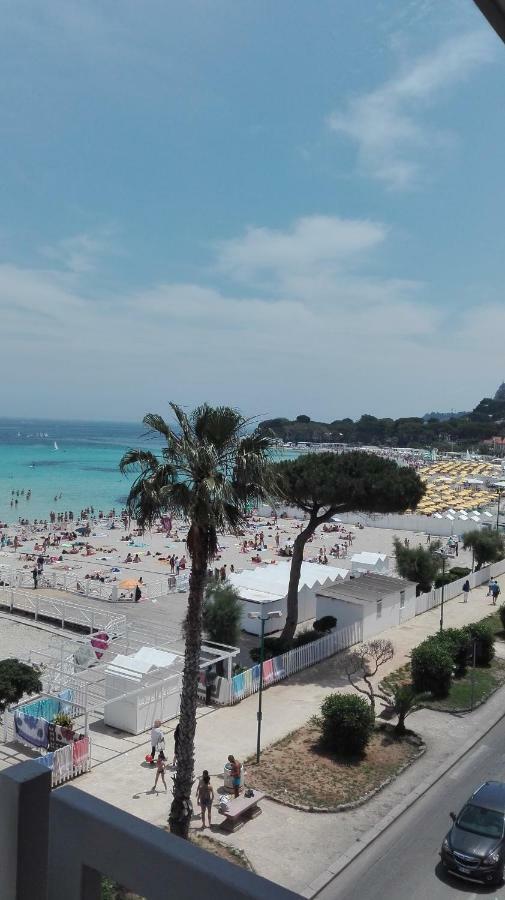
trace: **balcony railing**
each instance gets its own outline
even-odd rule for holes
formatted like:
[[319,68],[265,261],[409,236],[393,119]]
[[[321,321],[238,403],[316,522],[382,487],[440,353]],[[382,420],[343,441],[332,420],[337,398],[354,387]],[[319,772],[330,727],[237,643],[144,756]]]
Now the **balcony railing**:
[[29,760],[0,772],[0,893],[2,900],[100,900],[102,876],[106,876],[151,900],[204,900],[209,897],[224,900],[295,900],[298,895],[198,848],[190,842],[182,840],[111,805],[73,787],[65,786],[51,794],[51,773]]

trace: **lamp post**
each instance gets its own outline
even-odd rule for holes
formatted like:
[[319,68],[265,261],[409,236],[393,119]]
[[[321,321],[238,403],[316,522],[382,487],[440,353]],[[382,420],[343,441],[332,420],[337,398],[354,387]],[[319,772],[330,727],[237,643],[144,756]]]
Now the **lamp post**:
[[443,632],[444,614],[444,603],[445,581],[445,564],[448,557],[447,553],[443,550],[437,550],[436,553],[442,557],[442,590],[441,595],[440,618],[440,632]]
[[283,613],[279,610],[274,610],[265,615],[258,613],[249,613],[247,618],[258,619],[261,621],[260,660],[260,676],[258,698],[257,725],[257,739],[256,762],[258,765],[260,761],[261,743],[262,706],[263,676],[264,650],[264,642],[265,622],[272,618],[280,618]]
[[503,492],[503,488],[498,488],[498,500],[497,509],[496,526],[496,530],[499,531],[499,527],[500,523],[499,524],[500,514],[500,509],[501,497]]

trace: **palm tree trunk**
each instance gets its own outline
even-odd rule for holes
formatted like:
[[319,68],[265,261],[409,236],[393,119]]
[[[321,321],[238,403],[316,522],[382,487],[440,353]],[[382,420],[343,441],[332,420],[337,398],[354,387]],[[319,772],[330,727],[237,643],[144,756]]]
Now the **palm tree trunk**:
[[191,547],[192,568],[190,576],[188,606],[186,622],[186,639],[179,722],[180,726],[178,747],[177,768],[169,817],[170,831],[180,837],[187,839],[192,815],[191,793],[194,774],[194,741],[196,726],[196,716],[202,630],[203,600],[208,561],[208,554],[206,534],[202,529],[192,528]]

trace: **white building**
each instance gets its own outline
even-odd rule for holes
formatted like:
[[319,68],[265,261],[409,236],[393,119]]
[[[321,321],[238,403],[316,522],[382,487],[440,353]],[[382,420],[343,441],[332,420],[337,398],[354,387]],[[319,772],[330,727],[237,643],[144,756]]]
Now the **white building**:
[[415,616],[416,598],[416,584],[406,580],[383,575],[371,574],[364,574],[345,582],[325,587],[317,591],[317,619],[330,615],[337,619],[337,629],[357,624],[362,626],[363,640],[367,640],[392,626],[396,626]]
[[163,721],[173,718],[178,714],[179,709],[183,659],[180,655],[150,647],[143,647],[132,655],[118,654],[105,669],[105,693],[104,724],[132,734],[138,734],[150,728],[156,719]]
[[[286,621],[287,599],[291,562],[280,562],[273,565],[269,565],[252,570],[229,574],[228,580],[240,594],[243,610],[241,626],[244,631],[260,635],[261,623],[259,619],[249,618],[249,613],[259,614],[266,618],[270,611],[281,611],[281,618],[273,618],[265,622],[265,635],[282,629]],[[302,623],[316,618],[316,594],[324,586],[330,586],[342,581],[349,576],[349,570],[329,565],[302,562],[298,594],[298,622]]]
[[351,572],[354,576],[366,573],[381,574],[387,575],[389,572],[389,561],[386,554],[363,551],[364,552],[356,553],[351,557]]

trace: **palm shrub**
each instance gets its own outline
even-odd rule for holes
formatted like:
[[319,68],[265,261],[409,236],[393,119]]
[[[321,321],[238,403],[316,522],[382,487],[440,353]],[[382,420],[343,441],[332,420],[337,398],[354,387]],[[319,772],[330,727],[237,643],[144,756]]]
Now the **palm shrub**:
[[391,705],[398,718],[395,728],[395,732],[398,736],[402,736],[406,733],[405,718],[417,709],[417,705],[422,696],[417,693],[412,684],[405,683],[394,686]]
[[172,428],[158,414],[148,414],[143,420],[148,429],[164,440],[164,446],[158,454],[150,450],[134,449],[126,452],[120,462],[121,473],[133,471],[138,473],[129,493],[127,503],[128,512],[141,529],[152,526],[161,515],[169,514],[188,521],[187,547],[191,562],[185,636],[185,651],[179,721],[180,725],[178,763],[169,818],[170,831],[187,839],[192,815],[191,795],[194,772],[194,743],[202,635],[204,591],[209,563],[217,556],[219,532],[238,534],[245,525],[249,504],[271,499],[273,489],[273,479],[269,455],[270,441],[257,431],[248,432],[248,422],[233,408],[202,405],[188,415],[176,404],[170,403],[177,424]]
[[475,660],[476,666],[483,667],[489,666],[495,655],[494,641],[495,636],[491,625],[484,621],[480,621],[468,625],[465,629],[471,641],[476,640],[476,646]]
[[322,720],[322,741],[331,750],[340,755],[348,757],[363,755],[372,735],[374,726],[374,716],[370,706],[364,698],[353,695],[335,694],[328,695],[321,706]]
[[449,693],[453,668],[453,658],[446,648],[439,642],[431,640],[426,640],[413,650],[411,656],[412,685],[417,693],[429,692],[435,698],[445,698]]

